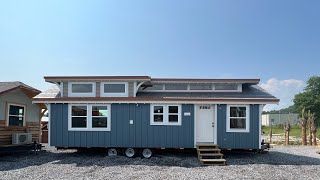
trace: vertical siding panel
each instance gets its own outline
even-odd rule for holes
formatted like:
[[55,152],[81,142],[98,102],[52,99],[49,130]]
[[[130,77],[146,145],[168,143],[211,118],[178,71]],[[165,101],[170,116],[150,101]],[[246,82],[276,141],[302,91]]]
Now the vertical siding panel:
[[63,137],[62,136],[63,141],[63,145],[64,147],[68,147],[69,145],[69,140],[68,136],[69,138],[68,123],[68,104],[62,104],[62,114],[61,119],[62,123]]
[[76,147],[81,147],[81,135],[79,131],[73,131],[75,140],[75,144],[74,142],[75,146]]
[[142,126],[141,109],[144,107],[140,104],[138,104],[137,108],[136,106],[135,115],[134,122],[135,136],[134,134],[136,142],[135,143],[135,147],[142,147]]
[[56,114],[58,114],[54,111],[56,111],[55,105],[54,107],[54,104],[51,104],[49,115],[50,115],[50,122],[49,126],[50,130],[50,142],[52,146],[55,146],[56,144],[56,132],[57,130],[56,125],[57,121]]
[[[112,147],[116,147],[117,143],[117,129],[118,131],[117,126],[117,114],[116,112],[117,106],[116,104],[112,104],[111,107],[111,128],[110,143]],[[108,138],[106,138],[105,141],[106,143],[108,140]]]
[[92,143],[93,139],[92,137],[92,133],[93,132],[89,131],[84,132],[86,133],[86,147],[92,147],[93,141]]
[[68,138],[69,136],[68,145],[70,147],[75,147],[75,140],[74,131],[69,131],[68,135],[69,133]]
[[91,146],[94,147],[99,147],[99,133],[95,131],[93,132],[92,133],[92,142]]
[[100,84],[101,86],[101,82],[96,82],[96,97],[100,97],[100,93],[101,89],[99,88],[101,88]]
[[87,140],[86,136],[87,138],[87,132],[80,132],[80,139],[81,147],[87,147],[86,140]]
[[62,91],[63,97],[68,97],[68,82],[63,82],[63,93]]
[[57,114],[58,112],[57,120],[58,124],[57,122],[58,129],[57,127],[57,135],[56,133],[57,139],[57,145],[59,146],[63,146],[63,141],[62,143],[63,135],[62,137],[63,132],[62,125],[62,117],[63,119],[62,115],[63,111],[61,110],[63,110],[61,104],[58,105],[57,103],[57,107],[56,105],[58,111]]
[[[151,147],[148,141],[149,141],[149,137],[150,139],[148,132],[150,128],[149,125],[150,127],[150,105],[148,105],[144,104],[142,109],[140,113],[142,126],[141,128],[142,134],[141,132],[142,136],[142,140],[141,145],[143,147]],[[147,112],[149,113],[144,113]]]

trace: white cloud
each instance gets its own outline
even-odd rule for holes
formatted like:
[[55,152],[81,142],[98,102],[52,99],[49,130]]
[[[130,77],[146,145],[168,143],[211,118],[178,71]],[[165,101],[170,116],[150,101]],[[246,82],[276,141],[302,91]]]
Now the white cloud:
[[301,80],[292,79],[284,80],[279,80],[275,78],[270,78],[267,82],[263,83],[260,84],[261,87],[273,95],[277,97],[280,101],[279,105],[266,105],[264,109],[265,110],[267,111],[272,110],[285,108],[291,105],[293,105],[293,101],[294,95],[300,92],[302,92],[305,86],[305,82]]

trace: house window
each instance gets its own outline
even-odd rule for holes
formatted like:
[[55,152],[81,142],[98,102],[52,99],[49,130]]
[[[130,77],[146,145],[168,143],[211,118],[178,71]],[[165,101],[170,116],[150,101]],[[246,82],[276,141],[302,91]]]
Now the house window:
[[71,111],[72,111],[71,116],[71,128],[87,128],[87,121],[88,117],[87,110],[87,106],[72,106]]
[[25,124],[25,111],[26,107],[23,105],[12,104],[8,104],[8,126],[24,126]]
[[215,90],[224,91],[228,90],[230,91],[234,91],[238,90],[238,86],[240,85],[236,84],[215,84],[215,86],[214,84]]
[[212,90],[212,84],[190,84],[190,90],[201,90],[199,91],[210,90],[208,91]]
[[181,125],[181,106],[179,105],[151,105],[151,118],[150,116],[151,121],[150,124],[153,125]]
[[124,82],[119,83],[117,82],[107,82],[109,83],[104,82],[106,83],[101,83],[101,97],[128,97],[128,83]]
[[110,131],[110,105],[69,105],[69,130],[82,131]]
[[243,106],[237,105],[229,105],[227,111],[227,132],[249,132],[249,106],[247,105],[241,105]]
[[188,90],[188,85],[186,84],[166,84],[165,86],[165,90]]
[[95,83],[85,82],[69,82],[68,87],[68,96],[71,97],[95,97],[96,94],[95,93],[96,90]]

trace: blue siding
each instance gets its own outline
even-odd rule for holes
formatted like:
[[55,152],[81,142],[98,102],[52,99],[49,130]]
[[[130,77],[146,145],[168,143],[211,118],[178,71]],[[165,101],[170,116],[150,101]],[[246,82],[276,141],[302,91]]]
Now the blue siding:
[[[150,125],[150,104],[111,104],[111,131],[100,132],[82,131],[68,131],[68,104],[51,104],[51,123],[50,121],[51,129],[51,145],[61,147],[142,147],[159,148],[163,147],[170,148],[194,148],[194,105],[182,105],[182,126],[158,126]],[[190,112],[192,116],[183,116],[184,112]],[[134,124],[130,125],[129,121],[134,120]]]
[[218,119],[217,136],[217,140],[220,147],[220,148],[233,149],[259,149],[259,116],[259,105],[250,105],[250,129],[249,133],[240,133],[226,132],[227,105],[218,105],[217,117]]

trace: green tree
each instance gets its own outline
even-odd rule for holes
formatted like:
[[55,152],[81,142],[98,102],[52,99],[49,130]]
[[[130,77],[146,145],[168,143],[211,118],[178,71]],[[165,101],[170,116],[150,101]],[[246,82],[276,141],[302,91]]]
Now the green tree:
[[301,112],[304,107],[306,111],[310,111],[315,114],[315,118],[318,126],[320,126],[320,77],[318,76],[313,76],[307,81],[307,85],[304,90],[304,91],[296,95],[295,96],[293,100],[295,106],[298,112]]

